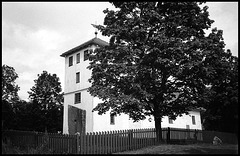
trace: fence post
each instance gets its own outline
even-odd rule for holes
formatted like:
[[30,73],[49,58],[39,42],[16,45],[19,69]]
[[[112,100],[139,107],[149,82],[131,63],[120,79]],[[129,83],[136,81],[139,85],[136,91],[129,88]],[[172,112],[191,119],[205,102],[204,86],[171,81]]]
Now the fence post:
[[106,154],[109,154],[110,152],[110,148],[109,145],[110,147],[110,142],[109,131],[106,131]]
[[111,154],[110,148],[111,144],[110,137],[110,131],[107,131],[106,134],[107,138],[107,142],[106,140],[107,144],[107,153],[105,154]]
[[99,153],[100,154],[102,154],[102,132],[99,132],[99,137],[98,135],[99,139],[98,142],[99,140],[99,147],[98,145]]
[[113,142],[112,141],[113,145],[113,152],[114,152],[118,151],[116,149],[116,144],[117,146],[116,141],[116,133],[118,132],[114,131],[113,132],[113,138],[112,136]]
[[103,134],[104,134],[103,137],[103,147],[104,151],[103,154],[107,154],[107,131],[104,131]]
[[93,139],[92,137],[93,141],[92,139],[93,147],[93,154],[97,154],[96,149],[97,148],[96,143],[97,139],[97,135],[94,131],[93,133]]
[[120,130],[117,130],[117,152],[120,152],[121,146],[121,141],[119,136],[120,134]]
[[132,144],[133,136],[133,132],[130,128],[130,130],[128,130],[128,144],[129,146],[128,150],[132,150]]
[[126,151],[129,145],[128,144],[127,130],[124,130],[124,151]]
[[167,130],[167,144],[171,143],[170,142],[170,127],[168,127]]
[[112,147],[111,153],[114,153],[115,151],[115,131],[110,131],[111,133],[111,149]]
[[34,136],[35,148],[37,148],[38,144],[38,136],[37,132],[34,132]]
[[194,137],[195,141],[196,143],[197,141],[197,130],[195,129]]

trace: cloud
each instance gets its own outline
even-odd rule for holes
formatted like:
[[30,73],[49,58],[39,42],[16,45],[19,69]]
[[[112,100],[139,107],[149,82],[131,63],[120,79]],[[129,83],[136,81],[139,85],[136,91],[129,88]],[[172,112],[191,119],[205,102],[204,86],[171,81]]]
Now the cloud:
[[[3,54],[3,63],[7,62],[16,66],[18,65],[27,66],[31,69],[37,68],[43,65],[48,60],[45,58],[49,58],[53,59],[57,58],[62,44],[64,41],[64,37],[60,34],[52,30],[44,29],[40,29],[36,31],[31,31],[27,29],[23,26],[15,25],[10,25],[5,23],[3,26],[3,50],[2,48]],[[11,57],[11,60],[7,59]]]
[[214,20],[215,21],[212,25],[212,28],[217,27],[217,29],[222,30],[223,30],[223,36],[225,44],[226,44],[225,49],[229,49],[232,50],[234,56],[238,56],[238,51],[235,50],[238,49],[236,46],[238,43],[238,33],[238,21],[238,13],[237,15],[238,9],[238,3],[236,2],[207,2],[206,5],[209,6],[209,10],[208,8],[209,14],[209,18]]
[[6,49],[22,49],[27,50],[27,52],[31,54],[35,53],[36,52],[31,50],[43,51],[45,50],[56,49],[63,42],[65,37],[61,34],[51,29],[43,28],[36,30],[27,29],[29,28],[26,26],[21,24],[17,24],[9,22],[3,20],[2,26],[2,31],[3,35],[2,38],[3,48]]
[[[43,29],[33,30],[29,29],[23,25],[19,24],[14,24],[9,22],[3,21],[2,28],[2,34],[3,32],[2,41],[3,46],[2,49],[2,63],[14,67],[19,77],[17,82],[19,82],[21,91],[20,91],[20,95],[27,94],[22,91],[28,88],[28,89],[34,85],[33,80],[36,79],[37,74],[41,74],[43,70],[49,71],[47,70],[51,69],[57,73],[60,71],[63,72],[64,68],[63,64],[64,64],[59,55],[61,54],[62,46],[65,41],[66,37],[58,32],[50,29]],[[58,64],[61,62],[62,66]],[[62,70],[59,70],[61,66]],[[55,70],[58,69],[58,71]]]

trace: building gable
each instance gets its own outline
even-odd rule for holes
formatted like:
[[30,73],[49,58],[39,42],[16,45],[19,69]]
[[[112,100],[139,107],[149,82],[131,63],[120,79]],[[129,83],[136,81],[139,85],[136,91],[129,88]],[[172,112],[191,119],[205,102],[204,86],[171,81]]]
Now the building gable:
[[95,37],[95,38],[92,39],[82,44],[67,51],[61,54],[60,56],[65,57],[72,54],[85,48],[94,44],[95,45],[101,46],[105,46],[109,44],[107,42]]

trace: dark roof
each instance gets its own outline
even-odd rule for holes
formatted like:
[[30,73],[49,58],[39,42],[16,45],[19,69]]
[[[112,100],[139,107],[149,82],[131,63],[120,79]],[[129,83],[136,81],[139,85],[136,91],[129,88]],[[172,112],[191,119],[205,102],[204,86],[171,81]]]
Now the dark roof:
[[95,44],[93,45],[105,46],[109,44],[107,42],[95,37],[95,38],[92,39],[80,45],[65,52],[60,55],[60,56],[64,57],[68,55],[70,55],[75,52],[87,47],[87,46]]
[[199,108],[191,109],[193,111],[205,112],[206,110],[206,109],[202,107],[197,107]]

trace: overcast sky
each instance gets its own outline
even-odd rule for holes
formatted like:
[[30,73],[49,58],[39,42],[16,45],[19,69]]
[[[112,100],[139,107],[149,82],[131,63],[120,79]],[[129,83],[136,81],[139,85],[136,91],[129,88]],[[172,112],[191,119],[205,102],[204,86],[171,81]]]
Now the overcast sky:
[[[81,44],[93,38],[95,30],[90,24],[102,24],[105,16],[103,10],[107,8],[111,9],[115,8],[110,3],[106,2],[25,2],[2,2],[2,65],[5,64],[9,66],[14,67],[19,77],[16,81],[20,88],[19,95],[22,100],[27,100],[29,95],[27,93],[34,84],[33,80],[37,79],[37,74],[41,74],[45,69],[48,73],[55,74],[60,78],[62,88],[64,89],[64,58],[59,56],[64,52]],[[205,5],[209,6],[210,19],[216,21],[212,24],[212,28],[216,27],[219,29],[223,30],[224,41],[226,45],[225,49],[230,49],[235,56],[238,56],[238,2],[208,2],[202,5]],[[98,37],[108,42],[109,38],[98,33]]]

